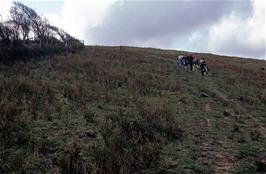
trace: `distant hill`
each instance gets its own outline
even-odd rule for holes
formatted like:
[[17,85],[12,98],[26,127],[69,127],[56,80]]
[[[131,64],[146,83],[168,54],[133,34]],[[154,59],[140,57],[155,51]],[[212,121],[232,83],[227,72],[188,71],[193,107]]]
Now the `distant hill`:
[[266,65],[265,61],[219,56],[208,54],[193,53],[197,58],[205,57],[210,68],[209,75],[202,77],[199,72],[193,72],[183,69],[178,69],[176,65],[176,57],[180,52],[172,50],[164,50],[148,48],[124,47],[104,47],[90,46],[74,54],[68,53],[47,58],[41,61],[17,62],[12,66],[0,65],[0,173],[183,173],[261,173],[266,172]]

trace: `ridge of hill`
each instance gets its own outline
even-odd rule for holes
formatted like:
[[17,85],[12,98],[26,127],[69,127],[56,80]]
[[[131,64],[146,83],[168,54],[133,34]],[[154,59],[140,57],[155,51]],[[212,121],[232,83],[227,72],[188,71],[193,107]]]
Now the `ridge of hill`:
[[200,73],[176,68],[176,57],[180,52],[172,50],[149,49],[130,47],[108,47],[90,46],[75,54],[71,53],[55,56],[39,61],[32,61],[25,63],[18,62],[12,66],[0,65],[0,173],[152,173],[253,173],[266,172],[266,65],[265,61],[218,56],[209,54],[193,53],[197,58],[205,57],[211,70],[208,76],[201,77]]

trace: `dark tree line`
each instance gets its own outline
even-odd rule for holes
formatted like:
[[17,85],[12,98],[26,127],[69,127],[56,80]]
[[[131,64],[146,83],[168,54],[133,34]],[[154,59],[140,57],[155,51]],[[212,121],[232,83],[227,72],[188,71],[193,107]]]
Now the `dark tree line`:
[[50,25],[47,19],[38,15],[35,10],[32,9],[19,2],[14,2],[10,10],[10,19],[6,21],[0,23],[0,45],[11,48],[15,45],[39,44],[37,45],[42,48],[44,47],[58,45],[68,48],[73,48],[83,46],[83,43],[79,40],[73,37],[62,29],[55,26]]

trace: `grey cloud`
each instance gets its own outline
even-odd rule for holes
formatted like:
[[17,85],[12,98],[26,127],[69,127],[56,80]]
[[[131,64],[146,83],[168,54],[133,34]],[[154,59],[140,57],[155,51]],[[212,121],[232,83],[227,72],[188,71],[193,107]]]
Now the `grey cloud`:
[[165,47],[169,46],[180,37],[188,36],[193,31],[207,27],[214,23],[223,16],[233,10],[237,12],[244,17],[249,16],[252,12],[251,1],[216,1],[153,1],[125,1],[122,5],[118,2],[114,4],[102,24],[91,30],[88,40],[90,43],[106,45],[133,45],[137,43],[146,43],[150,40],[161,44],[157,46]]
[[227,42],[230,44],[220,44],[218,50],[216,51],[220,51],[218,52],[229,55],[234,55],[247,57],[251,58],[253,57],[261,59],[265,59],[266,55],[265,49],[266,47],[265,43],[256,47],[255,48],[250,46],[248,43],[244,42],[236,42],[238,41],[233,39],[235,38],[233,38]]

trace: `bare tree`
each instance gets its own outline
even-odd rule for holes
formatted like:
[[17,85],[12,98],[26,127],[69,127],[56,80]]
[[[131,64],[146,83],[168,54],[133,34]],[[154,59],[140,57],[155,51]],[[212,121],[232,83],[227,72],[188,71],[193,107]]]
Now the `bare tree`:
[[31,22],[27,15],[14,3],[14,6],[11,7],[10,12],[11,16],[11,20],[10,20],[16,27],[16,28],[19,32],[23,41],[28,40],[29,35],[31,28]]
[[6,27],[8,27],[12,32],[12,36],[13,37],[9,38],[15,41],[18,41],[19,39],[20,32],[19,31],[19,25],[15,25],[17,24],[15,23],[11,20],[9,20],[4,23]]
[[42,32],[43,34],[43,21],[41,17],[32,9],[19,2],[14,2],[14,6],[21,11],[21,13],[27,17],[30,22],[30,25],[34,33],[35,37],[39,40],[40,44],[41,47],[42,45],[43,37]]
[[11,48],[12,46],[12,44],[16,34],[14,32],[10,26],[6,25],[4,24],[6,23],[0,23],[0,36],[2,43],[6,45],[10,45]]
[[46,26],[49,28],[49,37],[51,44],[53,44],[57,43],[58,44],[62,42],[58,39],[60,39],[60,35],[59,37],[58,32],[59,28],[55,26],[51,25]]
[[47,19],[40,16],[32,9],[19,2],[14,2],[14,5],[10,8],[11,19],[4,23],[0,23],[0,41],[8,41],[12,43],[12,41],[24,41],[22,42],[29,40],[30,33],[33,33],[34,41],[38,41],[41,47],[49,45],[58,44],[58,46],[63,46],[70,49],[84,44],[63,30],[57,27],[50,25]]

